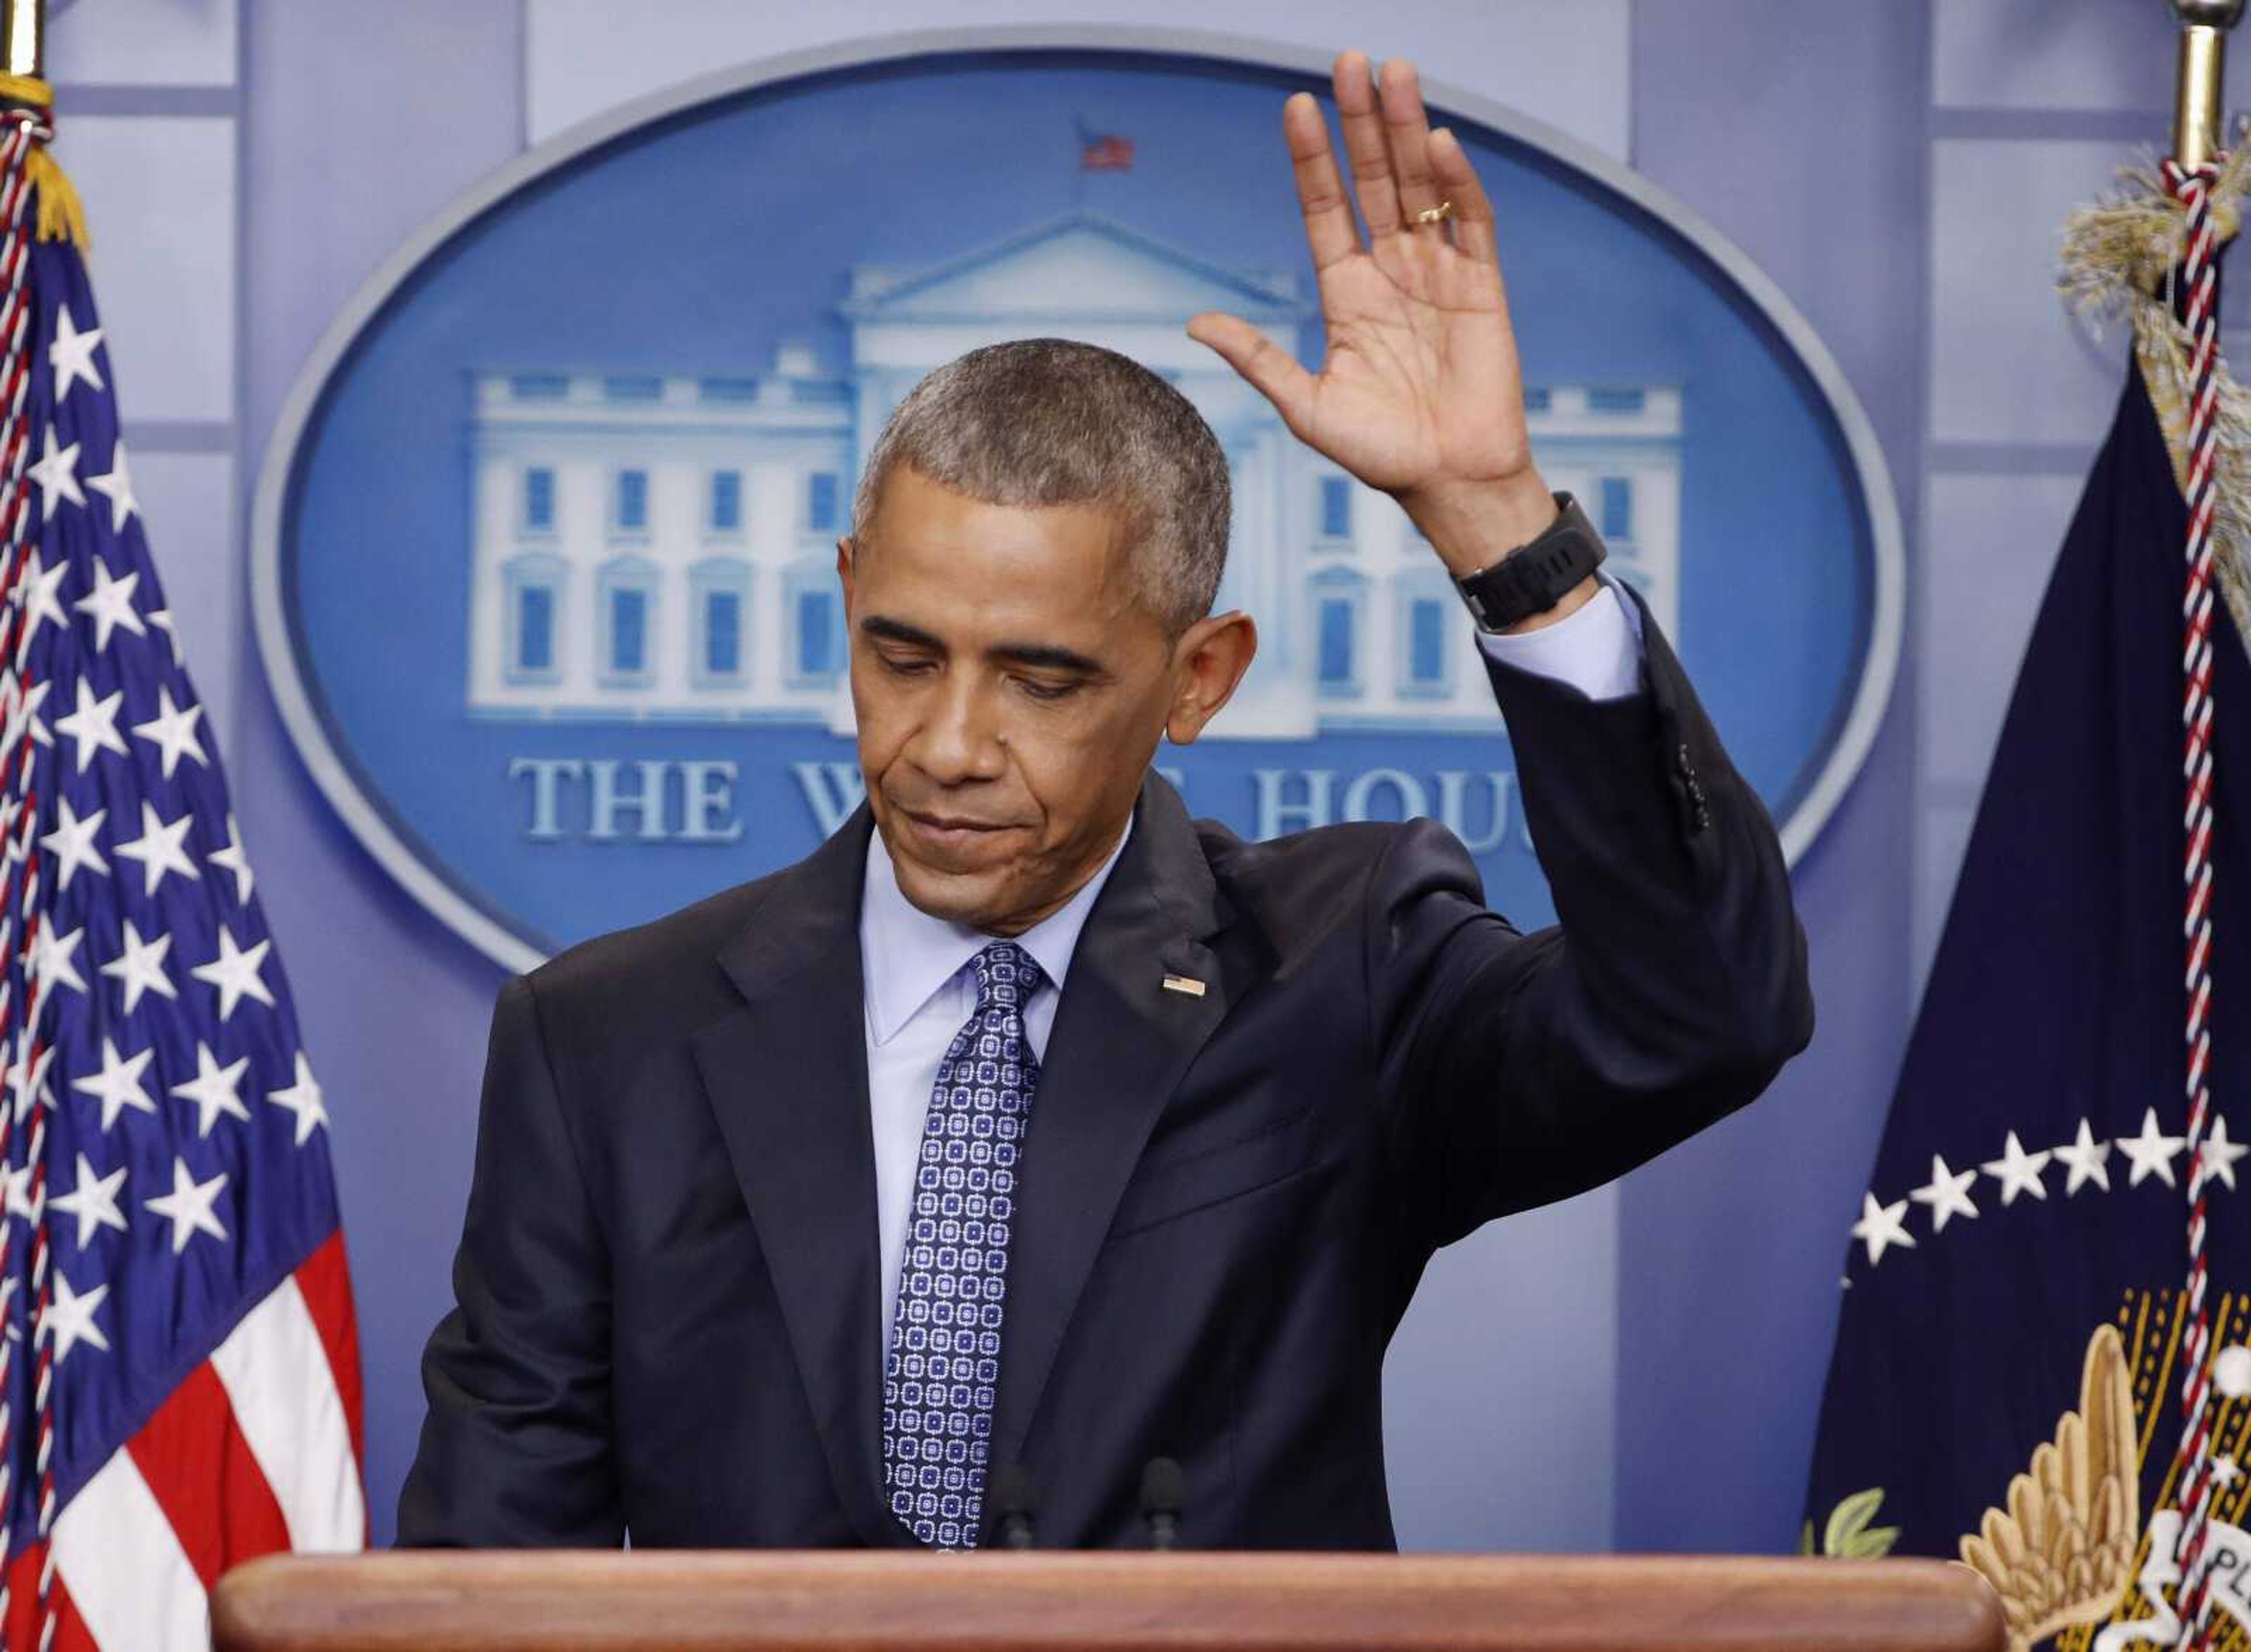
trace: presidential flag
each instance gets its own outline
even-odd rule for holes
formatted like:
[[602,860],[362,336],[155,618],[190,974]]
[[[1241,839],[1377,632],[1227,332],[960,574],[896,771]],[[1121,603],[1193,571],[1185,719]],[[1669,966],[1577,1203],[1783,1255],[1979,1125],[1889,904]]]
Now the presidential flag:
[[[2151,322],[2054,565],[2002,730],[1874,1170],[1851,1232],[1839,1329],[1815,1454],[1803,1546],[1829,1554],[1913,1553],[1966,1558],[2000,1592],[2014,1645],[2106,1652],[2178,1642],[2185,1384],[2194,1368],[2209,1376],[2211,1616],[2223,1646],[2251,1631],[2251,663],[2230,601],[2209,600],[2210,884],[2210,1114],[2204,1141],[2209,1336],[2199,1363],[2187,1297],[2189,1011],[2199,949],[2185,943],[2184,572],[2188,511],[2181,483],[2184,396]],[[2219,590],[2242,600],[2240,569],[2224,566]]]
[[0,1246],[0,1614],[6,1645],[150,1652],[207,1645],[206,1592],[228,1565],[273,1549],[357,1549],[364,1541],[358,1364],[322,1095],[305,1052],[209,727],[155,570],[119,415],[116,375],[75,233],[76,204],[21,105],[0,121],[0,1154],[6,1181]]

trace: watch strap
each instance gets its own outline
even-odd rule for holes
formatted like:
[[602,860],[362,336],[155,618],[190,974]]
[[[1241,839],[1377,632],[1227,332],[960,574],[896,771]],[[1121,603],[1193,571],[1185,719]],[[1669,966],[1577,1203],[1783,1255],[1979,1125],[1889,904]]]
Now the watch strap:
[[1560,490],[1552,495],[1558,508],[1558,517],[1542,532],[1491,566],[1457,580],[1456,584],[1479,627],[1495,634],[1553,607],[1598,567],[1607,554],[1600,537],[1571,493]]

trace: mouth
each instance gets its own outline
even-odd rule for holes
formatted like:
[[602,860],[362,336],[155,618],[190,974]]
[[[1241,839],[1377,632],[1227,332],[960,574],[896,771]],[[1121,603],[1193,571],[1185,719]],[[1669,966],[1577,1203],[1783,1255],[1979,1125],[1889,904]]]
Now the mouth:
[[933,851],[941,863],[980,860],[991,846],[1020,828],[1010,823],[989,821],[976,817],[913,809],[894,805],[895,818],[905,827],[918,848]]

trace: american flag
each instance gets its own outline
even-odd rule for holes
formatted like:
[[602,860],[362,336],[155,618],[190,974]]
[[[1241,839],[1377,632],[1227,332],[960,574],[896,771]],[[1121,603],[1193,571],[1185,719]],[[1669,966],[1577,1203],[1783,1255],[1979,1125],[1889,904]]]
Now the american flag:
[[228,1565],[273,1549],[357,1549],[364,1537],[358,1356],[321,1092],[307,1059],[208,727],[149,555],[100,318],[62,206],[69,186],[38,145],[46,133],[18,111],[0,126],[0,1620],[7,1649],[94,1647],[116,1652],[207,1646],[206,1592]]
[[1082,170],[1130,170],[1133,160],[1134,146],[1132,140],[1121,135],[1095,133],[1081,123],[1079,130]]

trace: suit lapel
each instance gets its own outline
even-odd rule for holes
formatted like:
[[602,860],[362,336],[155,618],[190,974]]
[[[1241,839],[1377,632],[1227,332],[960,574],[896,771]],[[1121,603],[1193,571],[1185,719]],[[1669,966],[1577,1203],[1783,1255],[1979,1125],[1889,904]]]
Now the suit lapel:
[[[762,1247],[840,1503],[864,1539],[881,1547],[913,1544],[883,1499],[881,1433],[880,1276],[858,925],[870,816],[865,804],[809,858],[781,877],[719,959],[745,1003],[695,1036],[696,1057]],[[1143,783],[1133,832],[1080,934],[1048,1046],[1018,1177],[1022,1193],[1012,1239],[992,1470],[1019,1457],[1063,1336],[1125,1186],[1160,1112],[1227,1009],[1226,985],[1209,941],[1224,918],[1205,857],[1177,792],[1153,774]],[[1168,973],[1204,983],[1201,997],[1164,988]]]
[[781,878],[719,960],[746,1003],[695,1037],[696,1056],[772,1277],[839,1500],[863,1538],[878,1546],[912,1543],[883,1502],[881,1451],[880,1293],[872,1136],[867,1080],[858,917],[870,816],[865,804],[812,856]]
[[[1133,834],[1093,907],[1074,951],[1042,1069],[1018,1176],[1021,1197],[1011,1242],[991,1471],[1020,1458],[1056,1354],[1124,1188],[1159,1113],[1228,1007],[1218,961],[1205,942],[1222,921],[1209,867],[1181,801],[1170,785],[1153,774],[1143,782]],[[1167,973],[1203,982],[1201,997],[1163,987]]]

